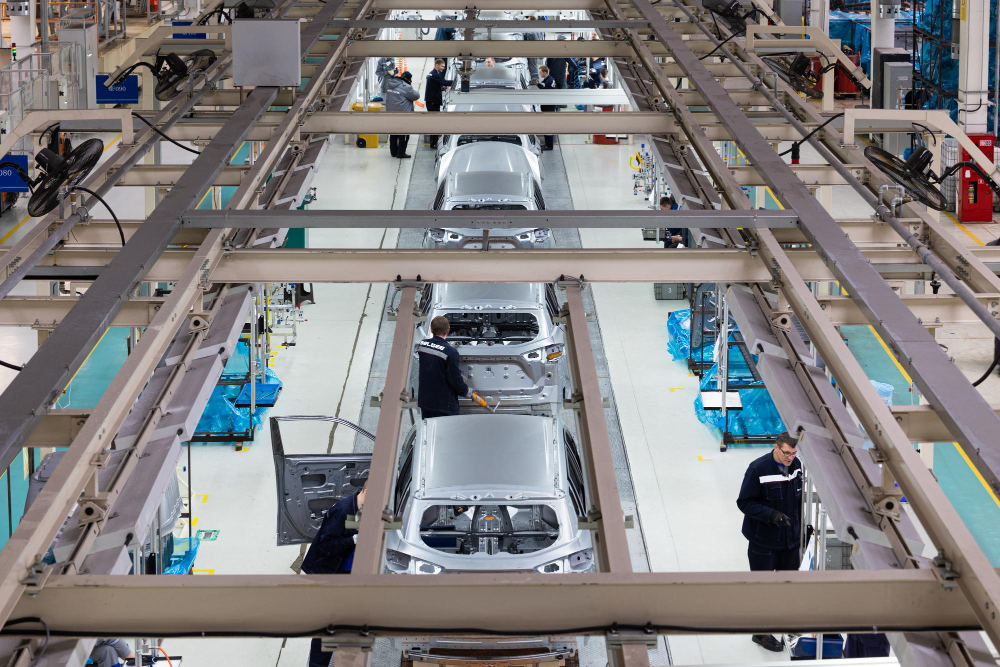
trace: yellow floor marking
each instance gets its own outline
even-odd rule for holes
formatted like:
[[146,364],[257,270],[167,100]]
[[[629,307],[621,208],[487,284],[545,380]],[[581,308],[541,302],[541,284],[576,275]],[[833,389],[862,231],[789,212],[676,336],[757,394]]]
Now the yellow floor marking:
[[202,503],[207,503],[208,498],[210,494],[195,494],[195,498],[200,498]]
[[6,241],[24,225],[32,216],[28,215],[18,223],[6,234],[2,237],[0,237],[0,245]]
[[[990,496],[999,507],[1000,505],[1000,500],[987,483],[968,456],[957,442],[952,443]],[[912,384],[912,380],[883,340],[870,324],[869,328],[887,354],[907,381]]]
[[191,525],[193,527],[197,526],[199,519],[200,518],[196,516],[192,518]]
[[980,240],[977,236],[962,223],[949,212],[944,210],[943,212],[952,222],[975,242],[979,246],[985,246],[984,242]]
[[704,458],[703,456],[699,455],[698,456],[698,461],[706,462],[709,461],[713,461],[713,459],[711,458]]
[[112,138],[104,148],[102,153],[108,151],[116,143],[122,138],[122,133],[118,133],[115,137]]
[[110,330],[108,327],[103,333],[98,341],[90,351],[87,356],[67,383],[62,390],[65,391],[75,378],[76,376],[88,361],[90,357]]
[[196,574],[201,573],[209,575],[214,575],[215,571],[214,569],[192,569],[191,571]]
[[249,448],[250,447],[247,446],[236,449],[233,449],[234,453],[245,453],[249,452]]

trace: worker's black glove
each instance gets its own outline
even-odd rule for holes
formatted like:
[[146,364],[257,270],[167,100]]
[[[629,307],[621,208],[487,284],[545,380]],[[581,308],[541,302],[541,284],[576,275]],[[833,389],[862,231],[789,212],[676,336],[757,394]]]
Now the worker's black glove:
[[779,527],[791,527],[791,521],[789,517],[780,511],[772,510],[770,516],[770,522]]

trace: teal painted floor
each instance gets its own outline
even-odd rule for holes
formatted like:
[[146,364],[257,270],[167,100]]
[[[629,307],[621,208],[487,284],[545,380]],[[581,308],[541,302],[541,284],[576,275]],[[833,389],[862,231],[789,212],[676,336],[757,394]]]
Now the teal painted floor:
[[[981,481],[959,448],[952,442],[934,444],[933,471],[943,489],[971,533],[994,567],[1000,567],[1000,532],[996,529],[1000,524],[1000,507]],[[919,404],[919,396],[911,390],[911,385],[869,326],[843,326],[842,330],[850,348],[870,379],[893,385],[892,404]]]

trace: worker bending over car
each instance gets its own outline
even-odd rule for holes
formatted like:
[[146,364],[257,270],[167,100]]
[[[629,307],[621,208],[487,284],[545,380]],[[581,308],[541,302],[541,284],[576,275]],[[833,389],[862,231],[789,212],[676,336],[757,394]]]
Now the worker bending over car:
[[430,328],[432,336],[419,342],[416,347],[419,363],[418,404],[423,418],[429,418],[454,415],[459,414],[458,397],[473,395],[465,382],[460,369],[460,354],[445,340],[450,330],[450,324],[446,317],[438,316],[431,319]]
[[[368,476],[350,480],[351,486],[359,489],[356,493],[343,498],[327,510],[325,517],[302,562],[301,571],[307,574],[349,574],[352,569],[354,555],[358,537],[357,530],[347,528],[346,523],[349,517],[353,517],[359,514],[365,503]],[[320,638],[314,638],[311,642],[308,667],[329,667],[333,653],[322,651]]]
[[[750,571],[769,571],[798,570],[800,563],[800,528],[802,485],[802,467],[797,458],[797,440],[784,431],[777,438],[773,450],[752,462],[747,469],[736,504],[745,516],[741,532],[749,540],[748,555]],[[783,651],[783,641],[769,635],[753,635],[752,640],[767,650],[777,652]]]

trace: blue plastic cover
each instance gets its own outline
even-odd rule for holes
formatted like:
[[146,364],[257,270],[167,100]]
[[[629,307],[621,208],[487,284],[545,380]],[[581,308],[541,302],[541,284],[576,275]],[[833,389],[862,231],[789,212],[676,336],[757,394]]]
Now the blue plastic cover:
[[200,542],[199,538],[195,537],[189,538],[174,538],[174,549],[168,565],[164,567],[163,574],[174,575],[185,575],[189,573],[194,564]]
[[[215,388],[196,428],[197,433],[241,433],[250,431],[251,417],[249,407],[239,408],[235,405],[244,386],[243,385],[220,385]],[[241,340],[237,345],[223,372],[225,376],[235,377],[247,374],[249,367],[248,348],[246,342]],[[257,377],[258,382],[281,386],[281,382],[270,368],[266,368],[264,378]],[[260,428],[267,406],[257,408],[252,417],[254,428]]]

